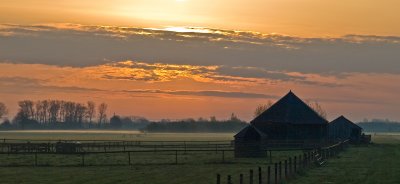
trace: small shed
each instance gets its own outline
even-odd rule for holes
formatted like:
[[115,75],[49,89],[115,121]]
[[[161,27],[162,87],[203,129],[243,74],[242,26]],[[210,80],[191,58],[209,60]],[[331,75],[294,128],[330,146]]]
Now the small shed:
[[234,136],[235,140],[234,142],[235,150],[235,157],[265,157],[266,153],[264,145],[266,144],[267,139],[267,135],[259,130],[255,127],[253,125],[249,125],[243,129],[238,133]]
[[362,128],[345,117],[341,116],[329,123],[329,139],[334,142],[341,141],[349,139],[351,143],[357,143],[361,141],[362,135]]

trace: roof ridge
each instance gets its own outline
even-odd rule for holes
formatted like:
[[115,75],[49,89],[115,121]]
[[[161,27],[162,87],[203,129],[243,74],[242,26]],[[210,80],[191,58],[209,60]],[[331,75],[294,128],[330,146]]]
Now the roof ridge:
[[257,122],[277,122],[284,123],[305,124],[324,124],[329,122],[320,115],[306,103],[291,91],[290,91],[275,103],[269,108],[251,121],[251,125]]

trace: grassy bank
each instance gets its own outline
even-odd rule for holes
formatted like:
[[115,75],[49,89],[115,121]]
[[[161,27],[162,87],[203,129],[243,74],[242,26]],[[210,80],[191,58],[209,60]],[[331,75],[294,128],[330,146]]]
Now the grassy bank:
[[340,154],[340,158],[329,160],[327,164],[319,168],[314,168],[296,179],[288,183],[293,184],[308,184],[312,183],[325,184],[357,184],[361,183],[368,184],[384,184],[382,183],[393,184],[400,183],[400,175],[398,174],[400,171],[400,135],[392,135],[378,134],[373,137],[374,144],[366,146],[362,146],[352,147],[346,151]]

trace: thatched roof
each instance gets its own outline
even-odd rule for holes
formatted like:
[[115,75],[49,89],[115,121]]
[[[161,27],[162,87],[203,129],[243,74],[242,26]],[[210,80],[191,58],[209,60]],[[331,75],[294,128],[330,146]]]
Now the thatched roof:
[[347,118],[342,115],[331,122],[328,124],[333,125],[337,123],[344,124],[350,124],[348,125],[352,126],[352,128],[363,129],[360,126],[347,119]]
[[253,120],[252,119],[251,124],[257,127],[265,123],[277,123],[298,124],[314,124],[319,125],[328,123],[328,121],[322,117],[298,97],[291,91],[290,92],[273,105],[268,109]]

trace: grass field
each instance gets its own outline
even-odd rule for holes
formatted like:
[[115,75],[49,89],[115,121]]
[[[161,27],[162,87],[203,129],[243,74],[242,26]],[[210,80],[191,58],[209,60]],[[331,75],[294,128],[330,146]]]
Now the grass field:
[[[179,165],[174,164],[174,153],[161,155],[152,153],[132,156],[132,166],[126,165],[126,155],[122,154],[118,155],[104,155],[92,157],[88,156],[85,162],[88,166],[99,164],[103,166],[93,166],[79,167],[80,156],[48,156],[40,155],[38,159],[39,167],[28,166],[34,163],[31,155],[0,155],[0,164],[9,163],[26,164],[27,166],[7,167],[0,167],[0,183],[94,183],[98,184],[105,183],[163,184],[167,183],[186,184],[196,183],[203,184],[215,183],[215,174],[220,173],[225,184],[227,174],[233,175],[233,183],[238,183],[238,177],[241,172],[247,176],[249,168],[256,170],[258,166],[266,167],[269,163],[269,159],[233,159],[233,153],[225,153],[225,163],[221,163],[221,153],[206,152],[202,153],[190,153],[179,155]],[[294,184],[323,183],[400,183],[399,168],[400,160],[400,135],[373,135],[374,145],[353,147],[340,154],[340,158],[330,160],[322,167],[309,170],[289,182]],[[103,140],[161,140],[165,141],[172,140],[231,140],[233,134],[149,134],[143,135],[137,132],[58,132],[49,133],[41,131],[35,132],[22,132],[0,132],[1,137],[27,139],[31,137],[44,140],[49,139],[54,140],[72,138],[81,140],[97,138]],[[294,152],[273,153],[273,160],[281,160],[298,153]],[[59,166],[53,168],[46,165],[58,164]]]
[[290,182],[292,184],[308,184],[312,183],[331,184],[342,184],[340,183],[359,184],[361,183],[366,184],[396,184],[400,183],[400,134],[378,134],[373,136],[373,144],[366,146],[360,146],[352,147],[340,155],[341,158],[329,160],[327,164],[322,166],[321,168],[313,169],[305,173],[305,174]]

